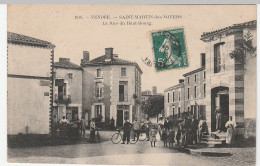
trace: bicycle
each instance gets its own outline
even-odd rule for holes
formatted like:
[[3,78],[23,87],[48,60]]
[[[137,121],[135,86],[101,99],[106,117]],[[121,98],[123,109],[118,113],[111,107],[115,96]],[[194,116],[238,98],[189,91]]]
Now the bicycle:
[[[123,134],[121,133],[121,129],[117,129],[117,133],[113,134],[111,138],[111,142],[115,144],[117,144],[121,142],[122,139],[123,141]],[[134,135],[135,135],[133,130],[131,127],[130,136],[130,144],[134,144],[139,140],[135,139],[134,140]]]

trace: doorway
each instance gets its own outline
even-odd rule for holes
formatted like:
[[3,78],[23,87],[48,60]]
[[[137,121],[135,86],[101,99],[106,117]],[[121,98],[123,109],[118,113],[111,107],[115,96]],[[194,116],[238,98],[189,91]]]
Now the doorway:
[[222,114],[221,117],[221,131],[226,131],[225,125],[228,120],[229,116],[229,89],[228,87],[224,87],[220,86],[222,87],[218,87],[211,89],[211,130],[212,132],[216,131],[216,115],[215,111],[219,108]]
[[123,110],[117,110],[117,119],[116,124],[117,122],[117,127],[122,127],[123,125]]

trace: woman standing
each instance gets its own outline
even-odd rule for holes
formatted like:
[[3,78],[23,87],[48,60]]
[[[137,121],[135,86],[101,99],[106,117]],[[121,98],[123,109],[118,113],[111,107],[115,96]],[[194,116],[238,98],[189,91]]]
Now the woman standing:
[[235,122],[233,121],[232,120],[232,115],[231,117],[230,115],[229,120],[225,125],[226,129],[227,127],[227,133],[226,142],[229,146],[230,145],[234,144],[235,134],[235,127],[237,126]]
[[156,141],[157,127],[155,125],[151,125],[151,128],[149,132],[149,136],[150,138],[149,139],[151,143],[151,147],[153,147],[154,144],[154,148],[155,146],[156,148],[155,143],[157,140]]

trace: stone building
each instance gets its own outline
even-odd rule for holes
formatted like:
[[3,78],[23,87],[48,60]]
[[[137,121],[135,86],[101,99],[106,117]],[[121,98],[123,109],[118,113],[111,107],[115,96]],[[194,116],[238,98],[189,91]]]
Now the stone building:
[[38,39],[11,32],[8,32],[8,36],[7,40],[8,44],[8,63],[7,88],[8,92],[7,103],[7,135],[26,134],[49,134],[51,130],[51,125],[52,95],[53,91],[52,86],[52,76],[54,52],[55,47],[52,43]]
[[[185,96],[181,99],[185,100],[183,109],[180,109],[182,116],[190,116],[195,114],[197,118],[201,115],[206,119],[210,132],[214,132],[216,129],[216,118],[215,113],[216,109],[221,109],[222,113],[222,127],[228,121],[228,117],[232,116],[234,121],[237,123],[237,134],[244,134],[244,115],[255,118],[256,116],[256,51],[251,55],[247,55],[245,59],[245,63],[241,63],[238,59],[231,58],[231,54],[238,46],[239,41],[243,40],[248,34],[253,39],[252,42],[253,47],[256,47],[256,21],[252,21],[244,23],[237,24],[218,30],[211,32],[204,33],[201,36],[201,40],[207,44],[205,52],[201,54],[201,67],[183,75],[185,77],[183,87],[180,88],[178,85],[172,87],[165,90],[165,112],[171,112],[167,115],[172,115],[173,111],[172,94],[173,89],[185,89]],[[180,101],[179,104],[183,102],[184,101]]]
[[115,119],[115,123],[119,126],[123,125],[124,120],[130,120],[131,123],[135,117],[139,117],[141,113],[140,109],[141,93],[141,79],[142,71],[137,63],[128,61],[121,59],[117,55],[113,53],[113,48],[105,48],[105,55],[96,58],[92,60],[89,60],[89,53],[86,51],[83,52],[83,58],[81,64],[83,68],[83,95],[82,104],[83,111],[88,113],[89,120],[93,118],[102,117],[101,122],[108,122],[112,117]]
[[77,118],[81,119],[82,113],[82,73],[83,69],[79,66],[71,62],[69,58],[59,58],[59,61],[54,63],[54,96],[53,111],[53,115],[57,115],[56,116],[58,120],[62,119],[62,116],[65,116],[68,120],[72,120],[72,118]]
[[215,131],[216,126],[215,123],[216,120],[214,112],[219,107],[223,112],[224,117],[223,124],[228,120],[228,116],[232,116],[237,124],[237,133],[243,133],[244,129],[244,115],[247,113],[255,115],[256,109],[256,51],[253,56],[248,55],[244,64],[237,60],[230,57],[230,53],[238,46],[238,42],[244,38],[248,34],[252,35],[252,45],[256,48],[256,21],[244,22],[246,23],[237,24],[215,31],[204,33],[201,36],[201,40],[207,44],[206,49],[206,83],[207,85],[205,102],[206,104],[206,118],[211,131]]

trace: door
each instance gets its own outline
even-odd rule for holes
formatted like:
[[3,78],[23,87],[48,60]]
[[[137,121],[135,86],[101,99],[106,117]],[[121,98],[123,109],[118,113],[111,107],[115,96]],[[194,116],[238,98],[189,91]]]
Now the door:
[[123,110],[117,110],[117,127],[122,127],[123,125]]

